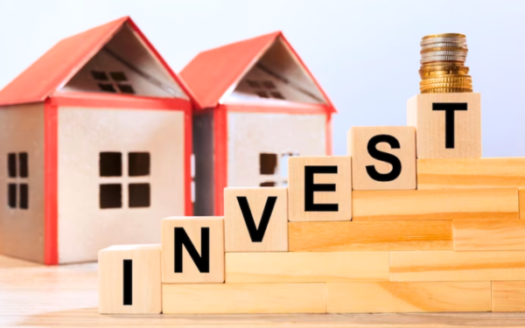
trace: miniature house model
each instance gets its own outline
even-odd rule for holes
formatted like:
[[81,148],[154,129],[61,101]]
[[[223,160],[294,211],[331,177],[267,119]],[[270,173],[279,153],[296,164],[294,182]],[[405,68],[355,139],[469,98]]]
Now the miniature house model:
[[61,41],[0,92],[0,252],[7,255],[49,264],[97,260],[97,250],[113,244],[152,243],[160,241],[160,219],[169,215],[188,215],[192,213],[190,194],[191,116],[191,102],[187,90],[132,21],[125,17]]
[[328,98],[281,32],[276,32],[203,52],[199,54],[179,73],[193,92],[197,106],[193,116],[193,149],[195,157],[195,215],[223,214],[223,191],[226,186],[285,186],[287,182],[287,159],[291,156],[314,156],[331,154],[331,115],[335,110]]

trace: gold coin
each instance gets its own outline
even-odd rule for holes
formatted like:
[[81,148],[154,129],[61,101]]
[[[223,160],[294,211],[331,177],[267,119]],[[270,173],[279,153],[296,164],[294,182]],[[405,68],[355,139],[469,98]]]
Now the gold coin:
[[474,89],[470,88],[437,88],[435,89],[421,90],[421,92],[422,94],[427,93],[472,93]]
[[470,76],[466,75],[467,76],[459,77],[438,77],[425,79],[421,81],[420,82],[421,85],[426,85],[438,83],[472,83],[472,80]]
[[466,38],[466,35],[457,33],[445,33],[443,34],[434,34],[425,36],[422,38],[423,40],[435,38]]
[[463,76],[468,74],[469,71],[464,69],[459,70],[457,69],[451,69],[447,70],[443,70],[425,71],[420,70],[419,72],[420,76],[424,77],[425,76],[450,76],[459,75]]
[[451,88],[464,89],[472,89],[472,84],[435,84],[437,85],[423,86],[420,85],[420,89],[421,91],[425,90],[436,89]]
[[456,52],[467,53],[468,51],[468,49],[460,47],[433,47],[431,48],[426,48],[420,51],[421,54],[433,52],[449,51]]

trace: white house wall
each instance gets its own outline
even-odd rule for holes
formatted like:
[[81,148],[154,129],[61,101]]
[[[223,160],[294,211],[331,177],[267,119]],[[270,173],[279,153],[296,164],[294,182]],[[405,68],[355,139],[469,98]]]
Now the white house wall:
[[320,114],[305,115],[293,114],[256,113],[237,112],[228,112],[228,185],[233,187],[258,186],[262,183],[274,179],[270,177],[261,175],[259,171],[259,153],[294,153],[303,156],[313,156],[326,155],[326,114]]
[[[60,107],[58,127],[58,235],[59,263],[66,263],[96,260],[98,250],[116,244],[147,244],[160,242],[160,220],[167,216],[184,215],[184,116],[182,111],[73,108]],[[151,203],[149,208],[128,208],[127,184],[133,182],[150,182],[151,194]],[[114,209],[99,209],[99,187],[101,183],[122,183],[122,208]],[[99,177],[99,152],[122,152],[123,168],[121,177]],[[150,175],[146,177],[127,177],[127,156],[128,152],[149,152],[151,160]]]
[[[38,262],[44,262],[44,107],[42,103],[11,106],[0,108],[0,253],[15,257]],[[25,151],[28,155],[28,178],[18,177],[14,178],[8,177],[7,159],[9,152],[18,154]],[[19,189],[20,183],[28,184],[28,209],[12,208],[8,206],[8,183],[13,183],[17,185],[17,202],[20,198]]]

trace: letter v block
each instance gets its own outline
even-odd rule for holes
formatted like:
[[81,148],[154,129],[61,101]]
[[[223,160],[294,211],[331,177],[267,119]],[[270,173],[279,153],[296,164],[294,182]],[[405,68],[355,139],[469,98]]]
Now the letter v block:
[[352,127],[348,134],[348,152],[352,157],[352,186],[353,190],[381,190],[416,189],[416,139],[414,127],[406,126],[384,126],[380,127]]
[[226,188],[224,192],[225,208],[225,246],[226,252],[264,252],[281,251],[286,252],[288,249],[288,239],[287,194],[287,188]]
[[417,141],[417,157],[421,159],[438,158],[481,158],[482,153],[481,134],[481,101],[479,93],[442,93],[440,94],[419,94],[408,100],[407,107],[407,125],[416,127]]
[[169,217],[162,220],[162,283],[224,283],[224,264],[225,260],[224,249],[224,221],[223,217]]

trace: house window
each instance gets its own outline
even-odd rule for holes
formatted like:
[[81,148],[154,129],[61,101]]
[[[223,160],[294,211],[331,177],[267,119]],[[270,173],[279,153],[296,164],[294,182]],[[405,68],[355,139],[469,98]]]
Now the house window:
[[8,189],[7,196],[7,203],[10,208],[29,209],[29,186],[27,182],[29,176],[28,157],[28,153],[9,153],[7,156],[8,182],[7,189]]
[[[151,190],[149,181],[150,169],[150,154],[147,152],[131,152],[127,154],[127,174],[123,174],[123,170],[125,166],[122,153],[118,152],[101,152],[99,155],[99,174],[102,182],[99,187],[99,204],[101,209],[114,209],[123,207],[123,199],[127,197],[127,204],[129,208],[139,208],[150,207],[151,199]],[[124,184],[128,187],[124,190]]]
[[261,182],[259,186],[264,187],[269,187],[280,186],[284,187],[288,185],[288,161],[289,157],[294,156],[298,156],[298,153],[294,152],[287,152],[283,153],[259,153],[259,173],[261,177]]
[[91,72],[92,78],[96,81],[98,86],[101,91],[113,93],[132,94],[136,94],[126,75],[124,72],[111,72],[99,71],[92,70]]
[[251,89],[252,88],[255,94],[262,98],[273,98],[278,99],[285,100],[285,98],[274,83],[274,82],[268,80],[262,81],[250,80],[245,81]]

